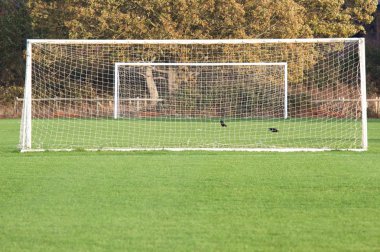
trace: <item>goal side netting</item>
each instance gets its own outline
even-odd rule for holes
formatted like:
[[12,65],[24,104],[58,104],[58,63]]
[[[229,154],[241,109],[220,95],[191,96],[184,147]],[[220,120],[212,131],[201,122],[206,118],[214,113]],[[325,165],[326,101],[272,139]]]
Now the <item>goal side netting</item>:
[[345,39],[244,40],[28,40],[24,100],[20,131],[20,151],[61,150],[218,150],[271,151],[367,150],[367,134],[364,39]]

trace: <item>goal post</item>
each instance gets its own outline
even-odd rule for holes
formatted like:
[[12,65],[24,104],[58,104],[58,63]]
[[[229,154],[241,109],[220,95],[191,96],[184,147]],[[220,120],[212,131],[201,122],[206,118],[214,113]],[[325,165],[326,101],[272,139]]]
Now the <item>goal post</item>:
[[31,149],[32,147],[32,43],[29,39],[27,42],[26,59],[26,70],[25,77],[24,96],[23,107],[20,128],[20,141],[19,145],[22,150]]
[[368,148],[368,138],[367,117],[367,100],[366,79],[366,71],[365,50],[365,41],[363,37],[359,42],[359,51],[360,79],[360,90],[361,98],[360,96],[361,104],[361,109],[362,117],[361,115],[362,127],[362,131],[361,146],[363,150],[367,150]]
[[[138,102],[141,101],[162,101],[162,99],[142,99],[139,97],[120,97],[120,84],[131,85],[131,80],[130,76],[123,76],[123,80],[121,80],[120,72],[126,71],[130,71],[137,68],[152,67],[150,68],[172,68],[188,67],[201,69],[202,68],[212,68],[216,70],[219,69],[238,68],[252,68],[250,74],[256,74],[263,73],[271,75],[279,80],[279,82],[275,83],[267,78],[260,77],[262,81],[272,82],[273,85],[278,85],[277,90],[282,90],[275,94],[274,100],[281,100],[283,107],[280,109],[283,110],[283,118],[286,119],[288,118],[287,92],[288,88],[287,71],[287,62],[268,63],[264,62],[252,63],[153,63],[141,62],[135,63],[119,62],[115,63],[114,78],[114,119],[119,119],[120,98],[126,101],[130,101],[134,100]],[[261,84],[252,79],[247,81],[249,85],[255,86]],[[139,83],[144,87],[146,85],[145,80],[143,80],[143,83]],[[216,81],[221,82],[225,80],[222,78]],[[169,72],[168,70],[164,70],[162,69],[161,72]],[[278,98],[282,95],[283,99]],[[271,88],[274,86],[267,85]],[[259,70],[255,71],[254,72],[255,68]]]
[[20,131],[19,147],[22,152],[52,150],[138,150],[299,151],[345,150],[360,151],[368,149],[367,130],[365,59],[365,42],[363,38],[328,38],[323,39],[163,40],[48,40],[40,39],[27,41],[25,86]]

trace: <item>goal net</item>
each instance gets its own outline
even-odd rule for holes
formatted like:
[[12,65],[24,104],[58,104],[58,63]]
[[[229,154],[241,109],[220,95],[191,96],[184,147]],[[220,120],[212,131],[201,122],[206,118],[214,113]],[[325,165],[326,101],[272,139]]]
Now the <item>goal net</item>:
[[20,149],[24,151],[85,149],[90,150],[207,150],[286,151],[351,150],[366,150],[367,146],[364,46],[364,39],[295,39],[289,40],[62,40],[28,40],[24,102],[20,133]]
[[[179,118],[219,119],[266,118],[287,118],[287,63],[282,63],[115,63],[114,107],[114,118],[124,118],[139,117],[149,109],[166,116],[175,116]],[[187,95],[187,99],[178,99],[179,97]],[[187,81],[188,77],[192,77],[193,81]],[[194,92],[185,94],[189,89]],[[156,88],[160,82],[160,91]],[[156,106],[160,107],[158,112]]]

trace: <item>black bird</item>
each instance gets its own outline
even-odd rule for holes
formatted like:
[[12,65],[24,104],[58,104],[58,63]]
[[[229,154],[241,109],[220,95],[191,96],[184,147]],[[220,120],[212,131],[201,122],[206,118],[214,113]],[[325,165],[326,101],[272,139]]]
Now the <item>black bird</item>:
[[227,127],[227,126],[223,120],[220,120],[220,123],[222,127]]
[[269,131],[274,132],[272,133],[278,132],[280,131],[276,128],[269,128]]

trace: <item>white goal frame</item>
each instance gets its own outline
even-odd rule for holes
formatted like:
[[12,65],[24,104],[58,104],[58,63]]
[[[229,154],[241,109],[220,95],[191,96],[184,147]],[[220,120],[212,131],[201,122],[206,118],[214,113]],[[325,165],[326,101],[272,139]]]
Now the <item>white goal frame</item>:
[[[122,66],[278,66],[283,67],[284,75],[284,119],[288,119],[288,103],[287,99],[288,95],[288,78],[287,69],[288,67],[286,62],[273,62],[269,63],[265,62],[253,63],[197,63],[153,63],[155,62],[150,63],[142,62],[136,63],[120,62],[116,62],[114,69],[115,69],[114,76],[114,119],[119,119],[119,106],[120,102],[119,95],[119,67]],[[141,100],[141,98],[131,98],[127,100],[137,100],[135,99]],[[152,100],[150,99],[143,99],[146,100]]]
[[[32,57],[33,45],[38,43],[51,44],[81,44],[85,45],[94,44],[136,44],[140,45],[145,44],[187,45],[192,44],[197,45],[204,44],[212,45],[231,44],[239,44],[290,43],[317,43],[346,42],[358,42],[358,54],[360,86],[361,123],[361,148],[355,149],[343,149],[353,151],[366,151],[368,147],[367,116],[366,85],[366,72],[365,49],[365,38],[311,38],[309,39],[245,39],[199,40],[108,40],[95,40],[45,39],[28,39],[26,47],[26,59],[25,82],[23,109],[21,121],[19,147],[21,152],[40,151],[45,151],[45,149],[35,149],[32,145],[32,69],[33,62]],[[241,149],[222,148],[222,149],[209,148],[191,148],[183,150],[196,150],[227,151],[276,151],[280,152],[301,151],[317,151],[336,150],[327,148],[269,148]],[[110,148],[105,148],[102,150],[132,151],[138,149]],[[166,148],[165,150],[179,151],[183,149],[171,148]],[[58,149],[55,151],[68,151],[74,149]],[[160,148],[151,148],[151,150],[163,150]],[[98,149],[86,149],[90,151]],[[54,152],[55,149],[48,149]]]

